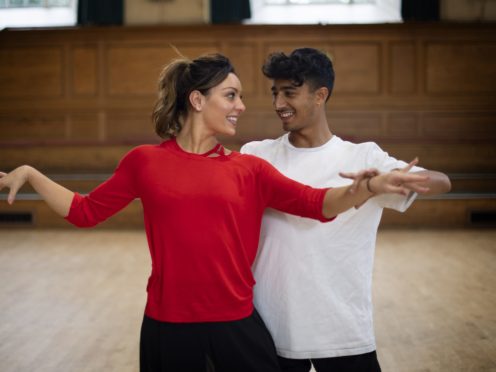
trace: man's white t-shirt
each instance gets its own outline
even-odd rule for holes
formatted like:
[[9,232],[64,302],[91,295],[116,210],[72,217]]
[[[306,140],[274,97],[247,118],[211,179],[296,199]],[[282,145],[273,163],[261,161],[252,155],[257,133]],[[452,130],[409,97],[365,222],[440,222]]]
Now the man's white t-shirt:
[[[413,193],[407,197],[399,195],[383,195],[370,199],[358,209],[352,209],[337,216],[334,221],[326,223],[286,214],[270,209],[264,213],[258,255],[254,265],[255,285],[255,306],[261,315],[274,339],[278,354],[283,357],[297,359],[324,358],[367,353],[376,350],[374,334],[371,294],[372,275],[376,235],[383,208],[387,207],[400,211],[406,210],[416,197]],[[241,152],[258,156],[268,161],[282,173],[295,180],[314,187],[337,187],[350,184],[351,180],[339,177],[339,172],[353,172],[368,168],[376,168],[382,172],[404,167],[408,164],[391,157],[373,142],[354,144],[334,136],[325,144],[316,148],[297,148],[291,145],[286,134],[275,140],[267,140],[248,143],[242,147]],[[416,166],[413,171],[423,170]]]

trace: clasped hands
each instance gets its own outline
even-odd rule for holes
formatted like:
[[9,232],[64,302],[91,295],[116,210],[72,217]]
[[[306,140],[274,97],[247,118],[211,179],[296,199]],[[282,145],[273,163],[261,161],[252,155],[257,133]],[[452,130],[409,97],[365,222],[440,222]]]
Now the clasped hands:
[[373,195],[385,193],[394,193],[403,195],[407,195],[412,192],[421,193],[427,193],[429,190],[425,183],[429,180],[428,176],[412,173],[408,173],[418,162],[418,158],[416,158],[403,168],[396,169],[386,173],[380,173],[377,169],[373,168],[362,170],[358,172],[340,172],[339,175],[344,178],[352,179],[353,181],[349,189],[349,193],[355,193],[362,182],[366,182],[367,190]]

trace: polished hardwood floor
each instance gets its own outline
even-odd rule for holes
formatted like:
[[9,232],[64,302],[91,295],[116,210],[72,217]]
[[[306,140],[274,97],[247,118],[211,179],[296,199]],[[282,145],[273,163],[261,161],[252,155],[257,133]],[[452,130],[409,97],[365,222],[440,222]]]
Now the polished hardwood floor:
[[[138,371],[138,349],[139,333],[145,300],[145,289],[150,263],[144,233],[140,231],[94,230],[16,230],[0,230],[0,371],[5,372],[127,372]],[[384,372],[496,371],[496,230],[381,230],[378,239],[374,284],[375,319],[379,358]]]

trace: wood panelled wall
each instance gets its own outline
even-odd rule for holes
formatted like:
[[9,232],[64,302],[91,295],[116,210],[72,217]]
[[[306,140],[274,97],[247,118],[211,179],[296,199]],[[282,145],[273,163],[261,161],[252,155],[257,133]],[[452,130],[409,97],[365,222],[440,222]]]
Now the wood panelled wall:
[[111,171],[125,151],[136,144],[158,142],[149,118],[156,92],[156,81],[162,66],[177,56],[170,44],[190,58],[208,52],[221,52],[231,58],[243,83],[247,111],[241,120],[236,137],[224,139],[234,150],[247,141],[277,136],[282,133],[280,124],[271,107],[270,85],[260,72],[261,64],[269,52],[307,46],[319,48],[332,55],[336,72],[335,92],[328,104],[328,118],[334,134],[356,141],[374,140],[395,156],[407,159],[419,154],[423,166],[449,172],[496,172],[496,25],[416,24],[325,26],[223,26],[94,28],[39,30],[5,30],[0,32],[0,168],[8,170],[22,163],[29,163],[50,172],[81,171]]

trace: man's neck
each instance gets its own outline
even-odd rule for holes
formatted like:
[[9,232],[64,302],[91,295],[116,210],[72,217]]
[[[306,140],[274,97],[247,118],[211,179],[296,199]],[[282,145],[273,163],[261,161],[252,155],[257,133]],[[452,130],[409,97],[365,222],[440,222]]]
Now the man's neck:
[[319,147],[325,144],[331,139],[333,135],[328,126],[326,121],[325,125],[321,125],[317,127],[308,128],[304,128],[300,130],[296,131],[291,131],[289,134],[289,140],[291,144],[295,147],[302,148],[308,148]]

